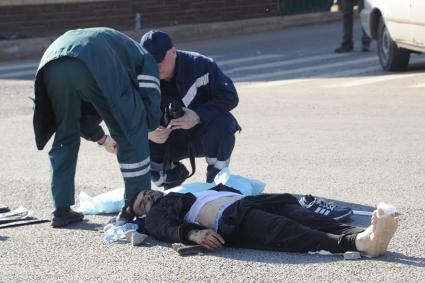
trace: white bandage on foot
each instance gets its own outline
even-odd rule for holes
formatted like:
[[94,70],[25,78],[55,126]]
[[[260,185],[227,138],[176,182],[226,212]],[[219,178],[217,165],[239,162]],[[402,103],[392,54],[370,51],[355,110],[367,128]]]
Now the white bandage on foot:
[[367,256],[372,257],[376,257],[383,254],[387,249],[388,245],[395,233],[397,229],[398,225],[398,219],[399,218],[395,217],[396,210],[394,206],[382,203],[378,205],[378,209],[374,213],[372,217],[371,224],[364,232],[358,234],[356,241],[356,246],[359,251],[364,252]]

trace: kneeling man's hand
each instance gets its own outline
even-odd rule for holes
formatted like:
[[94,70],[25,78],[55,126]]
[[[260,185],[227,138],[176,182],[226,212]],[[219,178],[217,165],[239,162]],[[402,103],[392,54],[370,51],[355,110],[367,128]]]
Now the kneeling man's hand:
[[194,242],[208,249],[212,250],[221,248],[225,242],[223,238],[217,233],[214,230],[210,229],[206,229],[202,230],[194,230],[190,231],[188,236],[189,240]]
[[183,107],[182,109],[184,110],[185,114],[181,117],[170,121],[170,126],[171,124],[172,129],[183,129],[187,130],[192,128],[198,124],[200,123],[200,119],[197,113],[194,111],[188,108]]

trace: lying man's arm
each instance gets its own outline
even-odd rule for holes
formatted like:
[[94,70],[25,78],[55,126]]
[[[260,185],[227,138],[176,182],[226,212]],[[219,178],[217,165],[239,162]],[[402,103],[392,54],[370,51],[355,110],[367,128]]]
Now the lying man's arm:
[[224,239],[217,233],[214,230],[210,229],[205,229],[201,230],[192,230],[188,232],[188,238],[189,240],[198,244],[208,249],[212,250],[221,248],[225,243]]
[[161,199],[157,204],[150,209],[146,216],[145,224],[145,228],[149,233],[151,235],[159,240],[167,242],[176,243],[193,244],[194,241],[189,239],[189,232],[193,230],[202,230],[206,228],[197,224],[190,223],[184,220],[184,213],[169,208],[169,204],[177,200],[173,198],[169,198],[173,193],[167,196],[169,199]]

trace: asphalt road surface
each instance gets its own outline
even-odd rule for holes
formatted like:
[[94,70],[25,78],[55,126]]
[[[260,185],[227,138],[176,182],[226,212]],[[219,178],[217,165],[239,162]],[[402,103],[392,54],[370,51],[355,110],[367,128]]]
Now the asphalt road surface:
[[[234,112],[244,130],[237,137],[237,143],[232,157],[231,170],[237,174],[262,180],[267,184],[266,192],[318,195],[358,210],[372,211],[379,202],[387,202],[396,206],[400,215],[400,226],[386,254],[380,258],[345,261],[339,255],[327,256],[227,248],[200,256],[180,257],[166,244],[150,239],[148,246],[134,247],[129,244],[109,244],[102,242],[103,234],[99,231],[111,216],[86,216],[86,222],[63,229],[51,229],[48,223],[0,230],[0,282],[56,281],[117,282],[145,281],[166,282],[368,282],[421,282],[425,276],[425,120],[425,56],[413,55],[408,72],[387,74],[381,71],[375,51],[364,53],[359,51],[361,33],[357,31],[356,52],[337,56],[332,50],[339,44],[340,23],[293,28],[258,34],[242,35],[195,42],[176,43],[178,48],[195,50],[214,58],[227,74],[235,79],[241,102]],[[47,156],[49,145],[40,153],[35,148],[32,126],[32,105],[28,97],[33,95],[33,76],[37,61],[0,63],[0,202],[12,208],[23,206],[34,211],[36,217],[50,219],[49,163]],[[81,190],[93,196],[123,185],[115,157],[90,142],[82,141],[76,177],[77,202]],[[198,159],[198,173],[189,181],[203,181],[206,165],[204,159]],[[351,224],[368,226],[368,216],[354,216]]]

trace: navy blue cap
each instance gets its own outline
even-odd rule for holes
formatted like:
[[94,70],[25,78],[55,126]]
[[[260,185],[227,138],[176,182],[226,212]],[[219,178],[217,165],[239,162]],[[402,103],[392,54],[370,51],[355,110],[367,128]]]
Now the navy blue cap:
[[155,59],[157,63],[161,63],[165,56],[168,50],[172,48],[173,46],[171,39],[167,33],[157,30],[151,30],[143,35],[140,41],[140,43]]

